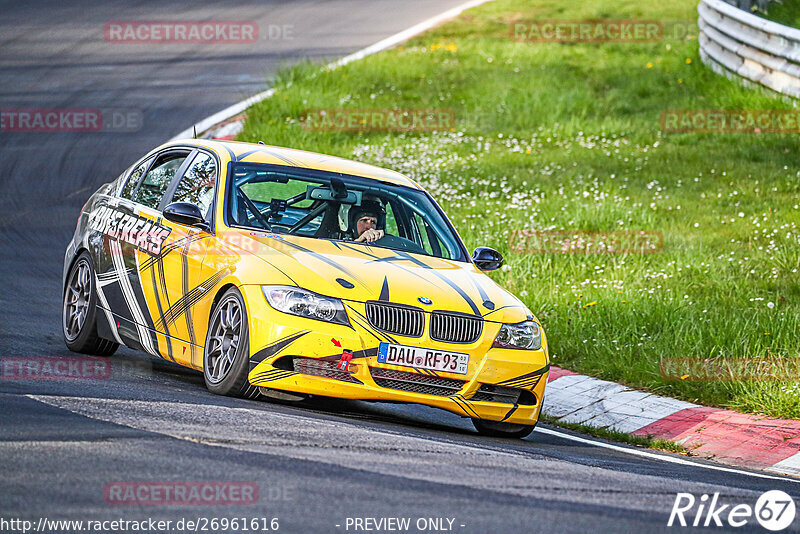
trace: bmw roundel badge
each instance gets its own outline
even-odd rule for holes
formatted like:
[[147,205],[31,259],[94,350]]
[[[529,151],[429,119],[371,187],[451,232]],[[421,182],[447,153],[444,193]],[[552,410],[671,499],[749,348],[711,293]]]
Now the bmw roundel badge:
[[432,304],[432,300],[426,297],[418,297],[418,301],[423,304],[427,305],[431,305]]

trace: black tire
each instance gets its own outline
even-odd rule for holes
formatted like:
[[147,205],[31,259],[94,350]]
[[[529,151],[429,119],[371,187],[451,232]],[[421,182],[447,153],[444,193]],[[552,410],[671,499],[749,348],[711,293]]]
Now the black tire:
[[62,333],[66,345],[70,351],[98,356],[110,356],[118,349],[119,343],[101,338],[97,332],[97,299],[95,283],[95,271],[91,257],[88,252],[83,251],[73,264],[68,274],[62,297]]
[[526,425],[477,419],[473,418],[472,421],[475,428],[479,434],[491,437],[514,438],[523,438],[529,435],[534,430],[536,425]]
[[256,399],[259,395],[259,389],[248,382],[249,364],[249,338],[248,317],[243,298],[237,288],[231,288],[223,294],[212,313],[206,338],[203,361],[205,385],[212,392],[220,395]]

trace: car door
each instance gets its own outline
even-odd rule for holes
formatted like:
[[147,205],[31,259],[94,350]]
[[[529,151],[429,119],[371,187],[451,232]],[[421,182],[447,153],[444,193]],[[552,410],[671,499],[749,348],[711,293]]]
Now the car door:
[[110,219],[105,236],[109,263],[99,283],[112,312],[118,335],[130,346],[142,349],[152,354],[167,357],[166,340],[156,334],[155,324],[158,319],[158,311],[152,304],[147,285],[142,282],[150,275],[148,270],[162,254],[171,232],[170,228],[163,224],[163,218],[158,207],[173,180],[186,165],[193,149],[177,148],[160,152],[133,171],[119,197],[110,202],[108,215]]
[[219,165],[215,156],[203,150],[197,150],[191,153],[159,203],[159,224],[169,229],[169,234],[165,241],[160,255],[141,267],[141,274],[154,315],[154,327],[164,340],[164,350],[168,358],[178,362],[198,369],[202,367],[202,350],[205,340],[208,314],[198,313],[197,306],[202,306],[216,282],[214,274],[204,267],[204,259],[213,235],[207,230],[167,220],[160,215],[163,209],[172,202],[190,202],[198,206],[203,214],[210,220]]

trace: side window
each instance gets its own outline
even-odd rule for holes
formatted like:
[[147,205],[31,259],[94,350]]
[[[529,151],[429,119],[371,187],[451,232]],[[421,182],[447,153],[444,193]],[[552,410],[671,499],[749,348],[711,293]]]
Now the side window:
[[203,214],[208,218],[208,212],[213,202],[214,190],[217,177],[217,165],[213,157],[200,151],[190,164],[186,172],[178,184],[171,202],[190,202],[198,206]]
[[413,215],[414,223],[419,233],[419,237],[422,242],[421,244],[426,252],[430,255],[449,259],[449,254],[447,250],[442,248],[441,244],[435,232],[430,226],[427,221],[422,218],[416,211]]
[[135,193],[132,200],[138,203],[151,208],[156,209],[160,203],[161,199],[178,170],[187,157],[188,153],[177,153],[173,152],[158,157],[154,163],[152,168],[148,171]]
[[123,198],[132,199],[132,195],[141,178],[149,167],[153,160],[153,158],[148,158],[131,172],[125,185],[120,195]]
[[387,202],[385,205],[386,212],[385,229],[384,229],[387,234],[395,235],[395,236],[399,235],[398,232],[397,220],[395,216],[393,207],[391,202]]

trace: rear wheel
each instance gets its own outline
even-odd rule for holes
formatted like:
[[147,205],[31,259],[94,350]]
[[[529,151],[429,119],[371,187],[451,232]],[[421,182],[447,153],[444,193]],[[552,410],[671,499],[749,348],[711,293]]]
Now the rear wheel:
[[109,356],[115,352],[119,345],[115,342],[103,339],[97,334],[97,301],[94,268],[89,253],[84,251],[79,256],[70,270],[64,291],[62,309],[62,331],[66,345],[71,351],[100,356]]
[[249,364],[249,337],[247,312],[241,295],[237,289],[231,288],[223,294],[212,313],[205,345],[204,358],[204,377],[206,386],[211,392],[221,395],[250,398],[255,398],[259,396],[258,388],[249,384],[248,380]]
[[534,429],[536,425],[526,425],[477,419],[472,419],[473,424],[479,434],[492,437],[519,438],[523,438],[529,435]]

